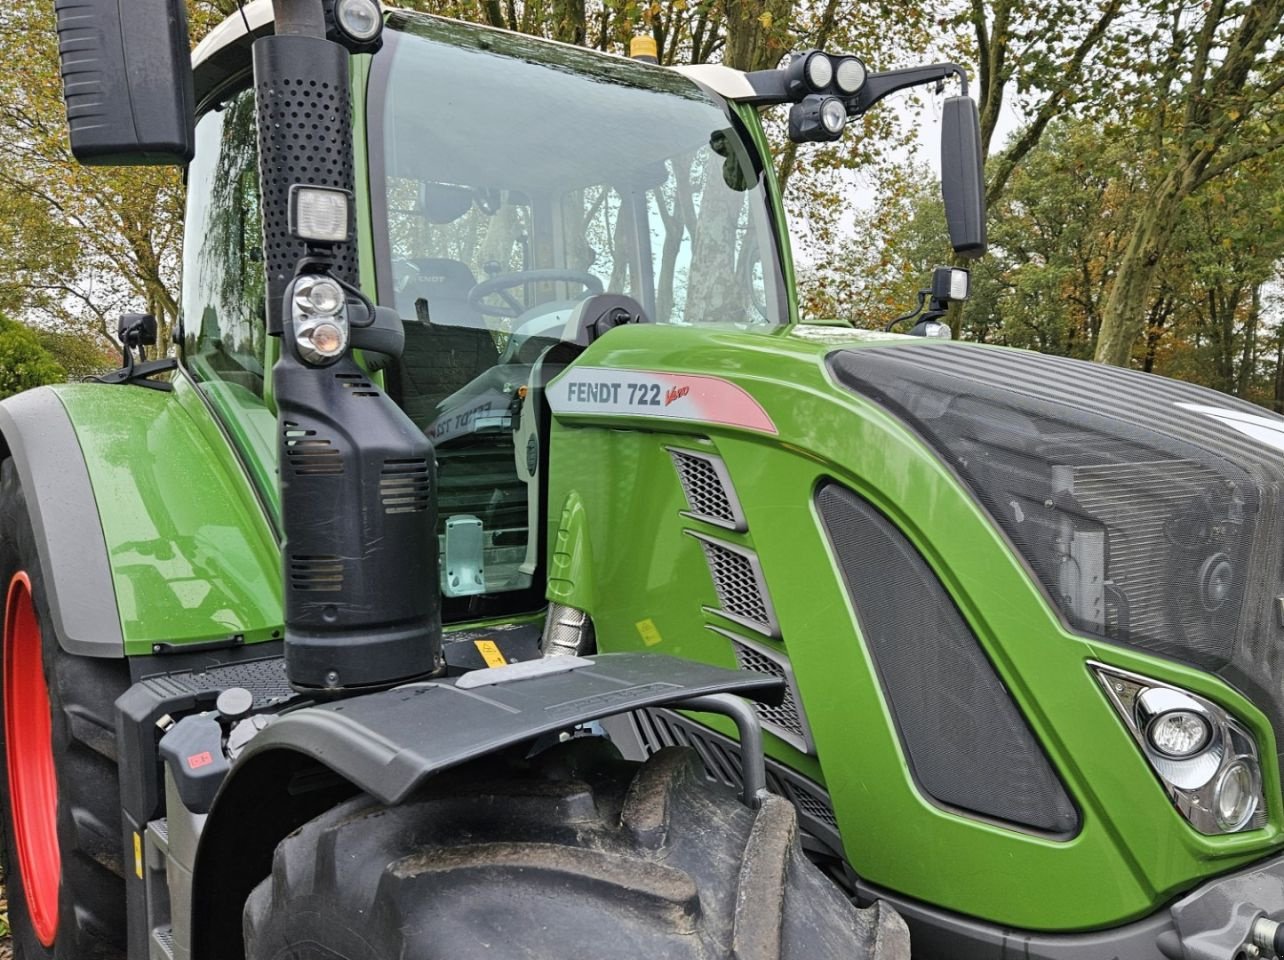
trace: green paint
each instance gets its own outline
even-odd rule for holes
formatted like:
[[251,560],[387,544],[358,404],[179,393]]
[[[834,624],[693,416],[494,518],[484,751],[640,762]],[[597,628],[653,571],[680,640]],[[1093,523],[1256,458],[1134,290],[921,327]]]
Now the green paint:
[[178,375],[172,394],[132,387],[73,384],[56,388],[77,432],[97,501],[115,585],[127,655],[148,654],[155,642],[190,643],[227,639],[238,634],[251,643],[279,637],[282,620],[279,556],[272,531],[234,453],[190,381]]
[[[752,545],[758,552],[800,688],[850,860],[863,879],[949,909],[1021,929],[1066,931],[1107,927],[1143,916],[1210,876],[1247,864],[1281,847],[1281,800],[1272,731],[1254,705],[1211,675],[1119,647],[1094,642],[1067,631],[983,512],[922,442],[875,405],[829,383],[822,360],[836,345],[892,350],[902,340],[825,327],[754,333],[725,328],[623,327],[600,339],[578,362],[586,365],[719,375],[749,390],[775,422],[779,436],[639,417],[556,418],[551,439],[550,524],[560,523],[560,505],[577,497],[595,564],[591,610],[602,650],[645,649],[734,667],[730,645],[705,625],[722,621],[702,608],[717,605],[706,561],[685,528]],[[938,808],[916,790],[812,502],[815,485],[831,476],[854,488],[893,518],[948,586],[1082,812],[1082,829],[1070,840],[1050,840]],[[1225,838],[1199,835],[1175,811],[1085,665],[1092,658],[1185,686],[1227,707],[1251,728],[1261,748],[1271,826]],[[715,450],[725,460],[749,520],[745,538],[678,516],[686,505],[665,445]],[[771,738],[770,753],[806,773],[815,762]],[[647,643],[636,624],[649,618],[661,640]]]

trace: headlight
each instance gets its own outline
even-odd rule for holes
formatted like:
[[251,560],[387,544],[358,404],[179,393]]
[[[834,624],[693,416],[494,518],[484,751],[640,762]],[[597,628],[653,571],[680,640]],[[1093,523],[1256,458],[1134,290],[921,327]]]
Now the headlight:
[[1243,761],[1235,761],[1226,767],[1218,777],[1213,796],[1214,809],[1219,826],[1226,832],[1234,832],[1244,828],[1256,812],[1259,800],[1260,785],[1255,769]]
[[308,275],[296,279],[292,294],[292,319],[293,333],[299,354],[305,362],[319,366],[328,364],[343,354],[347,347],[350,333],[346,310],[346,297],[340,285],[330,277]]
[[845,105],[838,98],[827,98],[821,106],[821,120],[826,130],[832,134],[839,134],[844,129],[847,117]]
[[297,281],[294,293],[294,302],[297,309],[305,314],[313,316],[331,316],[339,312],[344,305],[346,299],[343,291],[339,284],[329,277],[304,276]]
[[1264,805],[1257,743],[1241,723],[1221,707],[1203,697],[1156,680],[1093,662],[1093,671],[1177,809],[1199,831],[1206,834],[1232,833],[1263,826],[1260,814]]

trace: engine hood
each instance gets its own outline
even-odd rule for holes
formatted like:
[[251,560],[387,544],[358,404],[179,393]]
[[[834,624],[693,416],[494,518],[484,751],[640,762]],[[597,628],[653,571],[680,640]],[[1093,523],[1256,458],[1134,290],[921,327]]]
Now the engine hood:
[[835,383],[876,402],[922,437],[972,492],[1025,561],[1067,623],[1077,631],[1179,660],[1217,674],[1250,696],[1272,719],[1278,743],[1284,726],[1284,550],[1280,547],[1281,491],[1284,486],[1284,419],[1245,402],[1200,387],[1128,370],[1028,352],[959,344],[918,343],[889,349],[837,349],[826,356]]

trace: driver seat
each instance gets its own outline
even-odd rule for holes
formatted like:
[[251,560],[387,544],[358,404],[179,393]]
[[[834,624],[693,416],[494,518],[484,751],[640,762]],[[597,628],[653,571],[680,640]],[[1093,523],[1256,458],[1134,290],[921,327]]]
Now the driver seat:
[[399,368],[403,408],[415,423],[424,429],[431,425],[438,403],[498,363],[499,356],[494,337],[487,327],[482,312],[468,302],[468,295],[477,282],[470,268],[460,261],[443,258],[424,258],[413,261],[420,272],[403,295],[414,305],[401,311],[405,322],[405,346]]

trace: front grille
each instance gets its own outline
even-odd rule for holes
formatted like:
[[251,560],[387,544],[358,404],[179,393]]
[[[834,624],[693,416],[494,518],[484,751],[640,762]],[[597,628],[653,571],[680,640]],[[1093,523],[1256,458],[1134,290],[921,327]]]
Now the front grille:
[[1280,501],[1284,488],[1284,419],[1252,404],[1186,383],[1107,366],[1024,352],[960,344],[917,344],[834,352],[827,361],[835,381],[885,407],[921,436],[969,489],[1027,564],[1068,623],[1078,631],[1182,661],[1217,675],[1254,700],[1274,724],[1278,749],[1284,745],[1284,625],[1276,611],[1284,595],[1284,556]]

